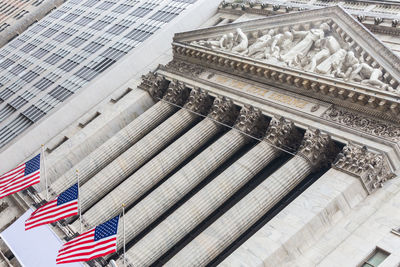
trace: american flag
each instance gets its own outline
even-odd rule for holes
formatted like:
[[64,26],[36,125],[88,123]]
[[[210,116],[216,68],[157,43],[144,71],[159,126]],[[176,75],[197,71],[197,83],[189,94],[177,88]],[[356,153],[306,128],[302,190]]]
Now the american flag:
[[116,243],[119,218],[119,215],[110,220],[80,235],[74,239],[64,244],[60,250],[56,260],[57,264],[70,263],[72,262],[87,261],[91,260],[95,258],[104,256],[111,253],[116,252]]
[[78,183],[72,186],[59,195],[55,200],[49,202],[32,213],[30,217],[26,220],[25,225],[25,230],[26,230],[42,225],[54,222],[70,216],[78,215]]
[[0,176],[0,199],[29,187],[40,182],[40,154],[39,154],[33,158],[25,163],[10,171]]

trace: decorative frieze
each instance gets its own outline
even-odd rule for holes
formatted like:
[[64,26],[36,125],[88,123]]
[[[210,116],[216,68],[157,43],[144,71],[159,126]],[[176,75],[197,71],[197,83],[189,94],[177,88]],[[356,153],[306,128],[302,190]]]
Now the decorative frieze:
[[365,133],[396,142],[400,142],[400,126],[398,125],[383,121],[377,119],[344,109],[334,106],[329,109],[323,114],[322,118],[332,121]]
[[174,81],[171,81],[167,90],[163,98],[166,102],[172,103],[179,106],[182,106],[185,102],[189,95],[189,90],[185,85],[184,83],[176,80],[172,80]]
[[289,150],[291,152],[297,149],[298,146],[302,137],[300,132],[297,129],[292,121],[288,120],[283,117],[275,117],[270,121],[268,129],[264,139],[268,142],[285,150]]
[[197,87],[196,87],[191,90],[191,91],[187,101],[184,106],[184,108],[188,109],[196,113],[202,114],[203,115],[207,114],[207,113],[210,108],[212,104],[212,99],[205,90],[203,90]]
[[245,133],[257,138],[261,137],[267,124],[263,115],[261,111],[260,110],[249,105],[245,105],[240,111],[240,113],[234,127],[239,130]]
[[313,167],[313,171],[316,171],[323,167],[329,166],[329,165],[337,154],[339,152],[337,147],[335,145],[328,134],[323,133],[318,129],[308,129],[305,134],[297,154],[303,157],[308,160]]
[[335,168],[360,178],[363,185],[369,194],[375,192],[378,188],[382,186],[384,182],[394,177],[395,177],[389,166],[385,156],[383,154],[370,152],[366,146],[361,147],[353,144],[349,144],[343,148],[342,152],[338,156],[336,161],[333,166]]
[[215,98],[209,114],[208,113],[208,117],[224,124],[231,125],[236,119],[239,113],[239,110],[235,105],[231,99],[222,96],[218,96],[220,97]]
[[163,96],[168,86],[169,82],[169,81],[165,79],[165,77],[156,73],[150,71],[147,75],[143,75],[142,78],[142,82],[138,87],[144,90],[148,91],[152,98],[156,101],[160,100]]
[[161,68],[162,68],[169,71],[176,71],[189,76],[193,76],[196,77],[200,75],[204,70],[205,69],[200,66],[195,64],[191,64],[187,62],[180,60],[175,59],[171,61],[165,66],[161,66]]

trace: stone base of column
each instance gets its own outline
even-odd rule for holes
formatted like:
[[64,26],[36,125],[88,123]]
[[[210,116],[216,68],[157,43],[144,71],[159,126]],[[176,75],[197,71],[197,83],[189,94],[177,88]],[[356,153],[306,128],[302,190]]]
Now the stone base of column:
[[283,266],[285,263],[292,262],[317,241],[329,228],[346,214],[366,197],[367,193],[358,179],[350,175],[334,169],[330,169],[312,185],[299,196],[256,233],[238,248],[219,265],[222,266]]

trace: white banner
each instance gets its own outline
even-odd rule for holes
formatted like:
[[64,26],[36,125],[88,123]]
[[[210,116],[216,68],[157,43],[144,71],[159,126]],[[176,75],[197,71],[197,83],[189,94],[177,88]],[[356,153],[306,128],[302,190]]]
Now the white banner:
[[0,234],[1,237],[13,253],[21,265],[25,267],[81,267],[85,265],[78,263],[73,263],[56,265],[56,258],[59,250],[62,246],[63,242],[51,229],[47,224],[27,231],[25,231],[25,221],[34,210],[28,210],[26,213]]

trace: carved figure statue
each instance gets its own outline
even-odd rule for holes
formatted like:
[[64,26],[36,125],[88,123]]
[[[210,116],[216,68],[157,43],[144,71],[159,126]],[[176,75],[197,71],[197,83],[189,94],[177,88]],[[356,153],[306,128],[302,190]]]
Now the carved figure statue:
[[219,48],[227,50],[231,50],[233,46],[234,42],[234,34],[232,33],[227,33],[229,34],[224,34],[220,40],[219,41],[219,45],[218,43]]
[[355,56],[353,51],[348,51],[346,55],[345,60],[339,62],[338,66],[335,69],[332,73],[335,77],[343,78],[346,82],[348,80],[353,70],[353,66],[355,66],[360,63],[359,62],[359,61]]
[[312,47],[314,43],[318,40],[325,38],[325,32],[330,30],[330,26],[326,23],[322,23],[317,29],[312,29],[308,31],[297,31],[292,29],[291,31],[295,39],[296,38],[302,38],[302,40],[294,46],[285,54],[280,57],[281,60],[285,62],[290,66],[294,66],[294,63],[299,63],[301,57],[305,57]]
[[259,52],[263,52],[267,46],[271,43],[272,39],[272,37],[275,33],[276,32],[272,29],[268,31],[268,33],[262,36],[256,40],[256,42],[249,46],[248,51],[247,49],[244,53],[248,52],[247,53],[247,55],[251,56]]
[[237,52],[240,53],[246,51],[248,47],[248,38],[246,34],[239,28],[237,28],[237,37],[240,41],[238,45],[234,46],[232,49],[233,52]]
[[339,50],[327,58],[316,67],[316,72],[323,74],[330,74],[335,75],[332,73],[337,73],[339,68],[340,68],[343,61],[346,57],[347,52],[343,49],[339,49]]
[[380,69],[371,67],[371,66],[364,62],[364,60],[361,56],[360,60],[360,63],[353,66],[353,70],[350,75],[349,80],[352,81],[361,82],[362,84],[366,84],[379,87],[384,90],[393,90],[393,88],[389,88],[389,85],[386,84],[379,80],[383,73]]
[[[310,72],[314,72],[318,64],[341,49],[341,47],[338,41],[333,36],[329,36],[325,38],[318,40],[314,43],[314,50],[315,50],[319,51],[312,57],[311,61]],[[326,66],[324,71],[318,71],[322,73],[327,73]]]
[[293,35],[291,32],[287,31],[286,32],[277,34],[273,37],[272,42],[270,47],[265,50],[265,56],[267,59],[271,57],[279,58],[279,56],[282,50],[287,50],[289,46],[293,43]]

